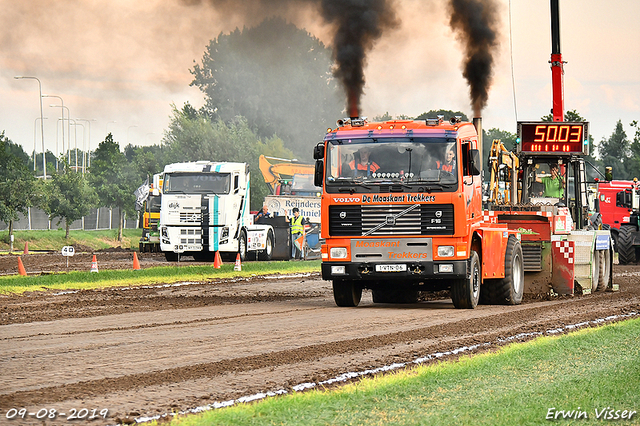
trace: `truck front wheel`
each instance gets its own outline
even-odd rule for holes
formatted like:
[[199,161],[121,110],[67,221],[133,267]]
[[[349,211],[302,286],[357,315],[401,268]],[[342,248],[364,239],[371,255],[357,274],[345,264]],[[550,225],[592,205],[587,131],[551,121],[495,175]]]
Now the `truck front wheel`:
[[245,231],[243,230],[240,235],[239,244],[239,252],[241,259],[243,262],[247,260],[247,235]]
[[336,305],[340,307],[356,307],[360,302],[362,294],[362,287],[352,280],[333,280],[333,294]]
[[178,261],[178,253],[172,252],[165,252],[165,257],[167,261],[172,262]]
[[466,278],[454,281],[451,286],[451,296],[454,306],[458,309],[474,309],[478,303],[480,292],[481,275],[480,270],[479,258],[477,254],[474,250],[471,250],[471,256],[469,260],[468,276]]

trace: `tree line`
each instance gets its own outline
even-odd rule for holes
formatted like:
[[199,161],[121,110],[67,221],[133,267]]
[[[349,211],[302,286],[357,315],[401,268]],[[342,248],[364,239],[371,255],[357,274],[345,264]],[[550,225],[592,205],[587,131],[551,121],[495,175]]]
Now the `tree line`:
[[[247,162],[252,173],[251,209],[258,210],[269,190],[259,171],[258,158],[260,154],[290,159],[295,158],[304,163],[312,163],[311,150],[322,138],[327,128],[335,126],[335,120],[344,116],[343,96],[334,77],[331,51],[315,37],[280,18],[270,18],[253,28],[239,29],[211,40],[200,63],[193,66],[191,85],[200,87],[206,103],[200,110],[187,103],[180,107],[173,105],[169,124],[159,145],[147,146],[126,145],[123,150],[110,133],[90,155],[85,174],[80,172],[83,164],[70,164],[64,157],[56,158],[52,152],[45,153],[49,179],[43,180],[35,177],[43,174],[41,161],[36,162],[2,132],[0,136],[0,220],[8,224],[11,236],[14,221],[30,207],[39,206],[52,218],[64,223],[68,235],[69,225],[84,216],[94,207],[111,207],[120,210],[120,240],[123,214],[135,216],[135,190],[149,177],[162,171],[166,164],[198,160]],[[591,137],[589,162],[602,172],[605,166],[612,166],[616,180],[640,177],[640,127],[637,121],[629,123],[636,132],[630,140],[619,120],[610,136],[596,144]],[[501,139],[508,149],[515,149],[517,134],[495,128],[483,130],[483,158],[487,159],[492,139]],[[444,115],[445,120],[457,115],[468,121],[467,115],[459,111],[431,110],[414,119]],[[585,121],[576,110],[565,113],[565,121]],[[393,118],[387,113],[373,120],[388,120]],[[395,119],[409,119],[413,117],[402,115]],[[550,115],[541,118],[550,122]]]

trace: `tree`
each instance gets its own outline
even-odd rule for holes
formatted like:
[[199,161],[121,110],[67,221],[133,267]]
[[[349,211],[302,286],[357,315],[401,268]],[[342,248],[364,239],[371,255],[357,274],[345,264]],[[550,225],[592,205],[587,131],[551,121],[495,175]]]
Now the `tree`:
[[19,151],[23,151],[9,140],[2,131],[0,134],[0,218],[4,223],[8,224],[8,228],[10,244],[10,250],[13,251],[13,223],[18,220],[18,213],[26,215],[29,207],[36,205],[39,200],[39,192],[38,183],[33,174],[24,161],[24,156],[20,155]]
[[101,205],[119,209],[118,241],[122,242],[122,225],[126,213],[132,216],[136,216],[135,207],[135,197],[134,192],[141,183],[139,174],[121,151],[118,143],[113,140],[113,136],[110,132],[104,141],[100,143],[94,152],[91,164],[89,179],[96,191]]
[[294,152],[302,159],[310,158],[313,146],[322,139],[327,128],[334,125],[335,121],[343,116],[343,108],[338,83],[333,77],[331,51],[315,37],[278,17],[267,19],[254,28],[237,29],[229,34],[221,34],[209,44],[200,64],[196,64],[191,72],[194,78],[191,84],[200,88],[206,94],[206,109],[213,120],[221,120],[226,123],[232,122],[239,116],[245,117],[250,129],[263,140],[276,135],[284,141],[286,147]]
[[631,128],[635,128],[635,133],[633,141],[630,146],[631,155],[625,162],[625,168],[630,178],[640,178],[640,126],[637,120],[635,120],[630,123]]
[[624,130],[620,119],[616,124],[615,130],[608,139],[603,139],[599,145],[599,150],[600,158],[605,166],[611,166],[613,169],[613,174],[616,179],[629,179],[629,174],[625,167],[629,157],[631,156],[630,143]]
[[67,161],[62,158],[59,161],[59,171],[52,174],[51,179],[47,180],[45,185],[46,189],[43,203],[42,203],[44,211],[48,214],[50,219],[59,218],[58,225],[63,219],[65,223],[65,239],[69,238],[71,223],[87,215],[91,209],[97,207],[98,199],[96,192],[89,184],[87,180],[82,173],[72,170]]
[[261,207],[265,196],[269,194],[269,190],[260,173],[258,158],[260,154],[293,158],[293,153],[284,146],[284,142],[279,137],[273,136],[263,143],[255,133],[250,129],[246,120],[240,116],[227,123],[219,119],[212,121],[206,111],[197,111],[187,103],[180,111],[173,105],[173,116],[163,141],[165,147],[167,163],[204,160],[226,162],[244,162],[249,164],[249,168],[253,175],[251,186],[251,207],[257,210]]

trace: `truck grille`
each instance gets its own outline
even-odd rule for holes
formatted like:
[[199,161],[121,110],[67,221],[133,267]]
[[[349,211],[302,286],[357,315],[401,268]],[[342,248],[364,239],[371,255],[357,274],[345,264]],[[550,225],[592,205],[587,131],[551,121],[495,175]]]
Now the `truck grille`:
[[[398,217],[400,213],[411,207],[413,205],[371,205],[329,206],[329,235],[334,236],[361,236],[365,235],[380,236],[415,235],[454,235],[454,216],[453,205],[437,205],[423,204]],[[385,224],[372,232],[370,232],[381,224]]]
[[180,223],[191,223],[193,224],[200,223],[202,219],[202,214],[199,212],[180,212]]

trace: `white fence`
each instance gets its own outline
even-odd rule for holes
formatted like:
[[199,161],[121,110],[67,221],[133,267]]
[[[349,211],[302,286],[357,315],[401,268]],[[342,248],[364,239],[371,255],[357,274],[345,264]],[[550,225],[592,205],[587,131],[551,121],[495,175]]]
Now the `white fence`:
[[[119,214],[119,210],[105,207],[93,210],[90,214],[70,224],[70,230],[93,230],[118,229]],[[43,210],[36,208],[29,208],[27,215],[19,214],[19,220],[13,223],[14,230],[43,230],[60,228],[65,229],[65,224],[63,220],[58,224],[59,217],[51,221]],[[133,229],[138,228],[138,219],[126,219],[126,213],[123,223],[125,229]],[[8,230],[8,224],[0,222],[0,231]]]

